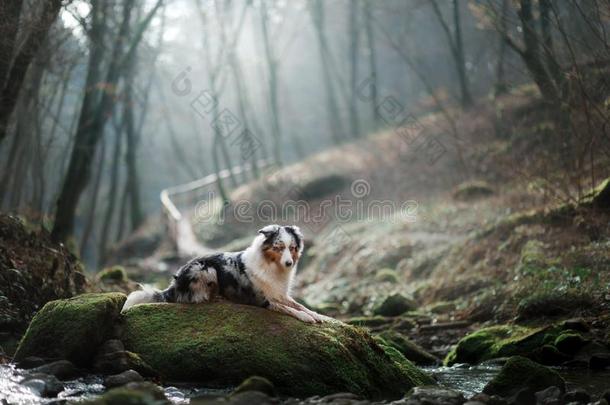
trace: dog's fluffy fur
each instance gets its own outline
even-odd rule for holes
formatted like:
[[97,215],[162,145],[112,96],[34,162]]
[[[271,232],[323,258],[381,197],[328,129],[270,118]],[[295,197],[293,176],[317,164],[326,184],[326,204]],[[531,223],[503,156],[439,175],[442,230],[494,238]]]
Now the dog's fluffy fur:
[[211,254],[193,259],[178,270],[170,286],[164,290],[144,289],[130,294],[123,308],[125,310],[136,304],[155,302],[199,303],[210,301],[217,295],[237,303],[258,306],[289,315],[306,322],[321,322],[329,318],[312,311],[295,301],[291,296],[291,288],[296,271],[297,263],[304,249],[303,236],[297,226],[289,226],[270,225],[258,230],[259,234],[245,251]]

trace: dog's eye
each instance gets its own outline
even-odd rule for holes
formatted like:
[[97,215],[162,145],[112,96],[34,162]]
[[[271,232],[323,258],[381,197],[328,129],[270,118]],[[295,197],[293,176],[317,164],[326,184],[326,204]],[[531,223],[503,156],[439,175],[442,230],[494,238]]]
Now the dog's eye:
[[280,247],[276,246],[274,246],[273,249],[274,251],[278,252],[282,250]]
[[215,283],[213,282],[208,282],[207,285],[209,287],[213,287]]
[[290,246],[290,251],[295,251],[296,250],[296,246]]

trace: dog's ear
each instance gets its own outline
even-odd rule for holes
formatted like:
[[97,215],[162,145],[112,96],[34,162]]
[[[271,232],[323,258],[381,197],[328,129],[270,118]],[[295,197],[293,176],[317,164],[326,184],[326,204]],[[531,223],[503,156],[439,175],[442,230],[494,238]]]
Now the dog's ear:
[[278,233],[280,228],[279,225],[269,225],[257,231],[262,234],[267,238]]
[[292,226],[286,226],[285,229],[294,236],[294,238],[300,250],[304,247],[303,246],[304,237],[299,227],[294,225]]

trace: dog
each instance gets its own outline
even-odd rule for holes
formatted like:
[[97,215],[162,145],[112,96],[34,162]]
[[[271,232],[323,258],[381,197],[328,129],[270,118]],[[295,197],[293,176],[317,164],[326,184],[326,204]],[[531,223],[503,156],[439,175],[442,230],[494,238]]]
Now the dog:
[[123,307],[123,311],[137,304],[159,302],[196,303],[211,302],[217,295],[232,302],[260,307],[288,315],[307,323],[319,323],[332,319],[306,308],[291,297],[291,290],[298,262],[303,252],[304,246],[303,235],[297,226],[268,225],[260,230],[249,247],[240,252],[228,252],[205,255],[191,260],[177,271],[169,287],[164,290],[145,289],[131,293]]

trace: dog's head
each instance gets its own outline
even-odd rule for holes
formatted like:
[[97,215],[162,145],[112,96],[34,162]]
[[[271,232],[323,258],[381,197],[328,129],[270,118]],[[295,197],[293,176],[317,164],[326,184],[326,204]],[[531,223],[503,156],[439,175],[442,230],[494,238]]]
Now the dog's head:
[[269,225],[257,231],[262,235],[258,236],[261,240],[260,249],[265,260],[269,263],[275,263],[279,268],[289,270],[296,267],[298,261],[303,251],[304,245],[304,239],[300,229],[296,226],[289,226]]

